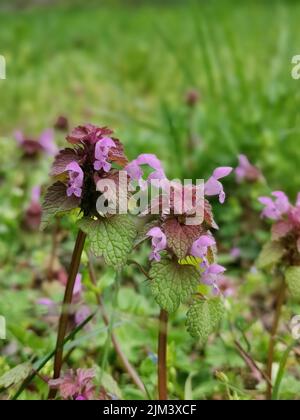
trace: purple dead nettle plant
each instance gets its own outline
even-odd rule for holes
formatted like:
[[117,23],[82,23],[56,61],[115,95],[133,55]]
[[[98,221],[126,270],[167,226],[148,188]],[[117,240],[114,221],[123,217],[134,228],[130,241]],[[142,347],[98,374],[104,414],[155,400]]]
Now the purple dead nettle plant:
[[[276,340],[283,306],[287,298],[287,288],[294,299],[300,299],[300,192],[298,195],[296,204],[292,205],[284,192],[280,191],[276,191],[271,194],[271,197],[266,196],[259,199],[260,203],[264,206],[262,217],[267,219],[272,222],[271,235],[271,240],[264,247],[260,255],[258,263],[259,267],[268,271],[274,276],[278,290],[276,300],[276,308],[274,320],[271,333],[267,366],[267,375],[272,381],[272,375],[274,359],[274,352],[276,344]],[[269,400],[272,396],[272,384],[268,383],[267,397]]]
[[[72,303],[76,278],[79,270],[81,258],[86,238],[88,235],[92,251],[97,256],[102,256],[107,264],[114,267],[119,271],[125,263],[132,248],[136,232],[135,224],[129,215],[110,215],[100,216],[96,208],[97,201],[102,194],[95,185],[103,178],[117,180],[119,175],[119,170],[125,166],[128,162],[121,142],[112,136],[113,132],[105,127],[100,128],[90,124],[75,128],[67,138],[68,142],[73,146],[60,151],[56,157],[51,172],[54,182],[48,189],[43,204],[43,215],[42,226],[46,226],[50,219],[59,214],[78,209],[78,232],[70,266],[63,304],[63,309],[60,317],[54,365],[54,379],[58,379],[61,373],[63,354],[63,344],[67,329],[69,316],[65,306]],[[49,397],[54,398],[56,393],[56,389],[51,389]]]
[[[78,209],[78,233],[72,257],[59,325],[54,366],[54,380],[60,378],[63,358],[63,346],[68,324],[68,313],[65,307],[72,303],[75,283],[85,242],[87,237],[92,251],[96,257],[102,257],[108,266],[113,266],[118,273],[127,262],[130,252],[142,242],[150,237],[152,246],[150,272],[143,270],[147,275],[154,297],[161,308],[158,353],[159,398],[167,398],[167,378],[166,365],[167,323],[168,313],[175,311],[181,303],[188,303],[187,325],[190,333],[204,342],[217,326],[223,314],[223,304],[217,282],[226,270],[216,262],[216,242],[210,229],[217,229],[210,203],[203,197],[199,200],[198,187],[191,184],[182,186],[178,182],[168,181],[161,163],[155,155],[143,154],[129,164],[122,145],[109,128],[100,128],[90,124],[75,128],[67,138],[68,142],[73,146],[60,151],[56,156],[51,172],[55,182],[48,188],[43,205],[43,226],[46,226],[50,219],[59,214]],[[143,217],[150,213],[151,222],[138,233],[133,217],[128,212],[128,207],[137,204],[132,193],[135,183],[139,188],[139,194],[154,186],[159,192],[150,204],[150,212],[145,207],[141,213]],[[225,193],[220,180],[230,174],[232,168],[217,168],[201,190],[207,197],[217,195],[222,204],[225,200]],[[183,206],[179,212],[178,198],[189,196],[188,205],[182,199]],[[49,397],[54,398],[57,391],[52,387]],[[150,175],[145,176],[144,167],[150,168]],[[165,202],[166,194],[169,199],[166,207],[160,205]],[[127,205],[124,213],[124,199]]]
[[[130,174],[134,173],[134,178],[143,177],[140,168],[140,163],[148,163],[154,170],[148,179],[160,181],[162,191],[150,206],[149,214],[160,213],[144,227],[144,235],[139,235],[138,244],[150,237],[152,248],[150,255],[151,267],[149,272],[150,286],[155,299],[161,308],[160,318],[158,349],[158,386],[160,399],[167,399],[167,369],[166,362],[167,330],[168,314],[177,310],[181,303],[188,303],[189,307],[187,314],[187,327],[190,334],[204,343],[208,337],[217,327],[222,317],[224,308],[218,285],[218,280],[226,270],[216,262],[216,242],[210,229],[219,228],[214,220],[212,208],[208,200],[203,197],[199,201],[198,186],[190,184],[182,186],[178,182],[168,181],[161,166],[154,159],[142,157],[131,163],[129,169]],[[232,168],[223,167],[216,169],[204,186],[204,195],[209,196],[218,196],[221,203],[225,202],[225,193],[220,180],[231,173]],[[166,199],[164,193],[168,189],[168,206],[165,205]],[[142,185],[145,181],[141,178],[137,181]],[[185,196],[191,197],[186,203]]]

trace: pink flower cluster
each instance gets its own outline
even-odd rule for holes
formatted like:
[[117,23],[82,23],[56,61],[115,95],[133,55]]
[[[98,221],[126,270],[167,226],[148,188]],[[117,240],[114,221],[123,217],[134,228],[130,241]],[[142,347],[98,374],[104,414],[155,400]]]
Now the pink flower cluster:
[[[112,137],[113,131],[105,127],[98,127],[91,124],[86,124],[88,125],[76,127],[67,137],[68,142],[75,146],[72,148],[62,149],[56,157],[50,174],[55,177],[59,177],[60,189],[63,195],[70,198],[69,202],[74,204],[74,208],[79,206],[83,209],[85,214],[90,212],[91,208],[95,212],[96,201],[99,195],[96,190],[96,183],[102,177],[106,177],[109,172],[112,177],[117,170],[112,168],[112,162],[124,168],[128,161],[123,151],[123,146],[119,140]],[[67,174],[67,181],[61,182],[62,174]]]
[[20,131],[15,131],[15,138],[17,142],[22,149],[25,157],[34,157],[41,152],[45,152],[44,153],[50,156],[54,156],[58,153],[58,149],[54,141],[54,135],[53,130],[47,129],[41,133],[38,139],[34,139],[26,136]]
[[[202,271],[201,279],[204,284],[211,286],[214,294],[219,294],[219,289],[217,285],[218,280],[225,271],[225,268],[215,263],[211,264],[209,262],[208,254],[211,248],[216,246],[216,242],[211,233],[201,234],[197,239],[193,241],[188,253],[188,255],[201,259],[200,268]],[[205,184],[203,193],[207,196],[218,196],[221,203],[224,203],[226,197],[223,186],[219,180],[229,175],[233,169],[229,167],[221,167],[214,170],[213,174]],[[164,230],[164,224],[160,227],[154,227],[147,232],[147,236],[151,238],[152,242],[152,250],[149,259],[159,262],[161,259],[161,252],[167,250],[171,251],[168,247],[168,240],[166,232]],[[145,163],[155,169],[154,174],[160,179],[166,179],[162,168],[157,158],[153,159],[153,155],[143,155],[141,160],[137,159],[130,167],[131,176],[140,181],[143,174],[139,167],[139,161]],[[206,208],[211,206],[206,201]],[[212,219],[211,221],[213,226],[216,227]],[[180,224],[178,224],[178,229],[181,229]],[[200,233],[202,229],[198,227]]]
[[60,393],[61,398],[65,400],[91,400],[95,399],[95,386],[93,380],[96,375],[94,369],[77,369],[76,371],[70,370],[65,373],[62,377],[58,379],[50,380],[49,383],[50,387],[54,388],[58,388]]
[[279,240],[287,238],[290,238],[289,244],[292,244],[294,238],[296,241],[296,248],[300,254],[300,192],[298,195],[295,205],[292,205],[284,192],[280,191],[276,191],[271,194],[273,197],[260,197],[259,202],[265,206],[261,216],[267,218],[275,222],[272,228],[272,234],[273,240]]

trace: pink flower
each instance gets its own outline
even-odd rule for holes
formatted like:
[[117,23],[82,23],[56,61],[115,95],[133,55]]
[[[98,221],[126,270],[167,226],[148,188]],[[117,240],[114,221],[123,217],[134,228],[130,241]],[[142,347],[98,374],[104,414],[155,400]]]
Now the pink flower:
[[81,197],[82,193],[82,188],[83,184],[84,174],[81,168],[78,164],[78,163],[74,161],[67,165],[67,166],[65,170],[69,172],[69,182],[67,190],[67,196],[69,197],[73,195],[74,195],[79,198]]
[[235,248],[232,248],[230,252],[230,256],[234,259],[236,259],[240,258],[241,254],[241,249],[237,247],[233,247]]
[[24,218],[23,220],[25,228],[31,231],[35,231],[39,229],[41,222],[42,212],[42,208],[40,203],[40,199],[41,189],[39,186],[36,186],[32,188],[31,193],[31,199],[30,203],[25,212]]
[[262,213],[262,216],[268,218],[272,220],[279,220],[282,216],[287,214],[291,207],[288,198],[284,193],[280,191],[272,192],[272,196],[275,197],[275,200],[269,197],[263,197],[259,198],[260,203],[264,205],[266,207],[265,208]]
[[41,193],[41,188],[40,186],[36,186],[32,188],[31,193],[31,202],[34,203],[40,203]]
[[103,169],[104,172],[108,172],[111,168],[111,163],[107,162],[110,149],[116,147],[115,143],[112,139],[108,137],[105,137],[98,141],[95,147],[95,156],[94,169],[98,171],[102,169]]
[[200,258],[202,259],[204,264],[206,265],[207,263],[207,257],[208,249],[216,244],[215,240],[212,236],[206,235],[202,235],[195,241],[194,242],[191,248],[191,255],[195,257]]
[[76,277],[73,291],[73,295],[76,296],[80,296],[82,292],[82,276],[79,272]]
[[49,381],[50,387],[54,388],[58,388],[61,396],[65,400],[91,400],[94,398],[95,386],[93,380],[96,375],[94,369],[77,369],[76,372],[72,370],[67,371],[61,378]]
[[207,267],[202,276],[202,282],[207,285],[212,286],[213,290],[213,292],[215,295],[219,294],[219,288],[217,284],[218,281],[220,277],[226,270],[223,266],[217,264],[213,264],[208,267]]
[[54,156],[58,153],[58,149],[55,143],[54,142],[54,134],[52,129],[47,129],[40,135],[39,142],[44,151],[50,156]]
[[[78,326],[84,322],[91,314],[91,310],[90,309],[87,305],[83,305],[76,311],[75,316],[75,324]],[[88,327],[87,325],[86,327]]]
[[243,155],[239,155],[239,165],[236,169],[235,171],[237,182],[242,183],[244,180],[252,182],[259,180],[261,177],[261,173],[258,168],[257,168],[249,162],[247,156]]
[[143,179],[143,175],[144,173],[140,166],[147,165],[155,170],[148,177],[147,181],[156,180],[161,180],[166,179],[165,173],[163,169],[162,165],[159,159],[153,154],[140,154],[138,158],[129,163],[125,168],[127,172],[129,177],[133,180],[138,181],[140,188],[144,189],[147,183]]
[[40,305],[48,307],[49,309],[55,307],[56,305],[56,303],[52,300],[48,298],[41,298],[39,299],[38,299],[37,303]]
[[166,235],[163,232],[159,227],[154,227],[148,231],[147,236],[152,237],[152,252],[150,256],[150,260],[160,261],[161,257],[159,253],[165,249],[166,249],[167,243]]
[[98,127],[92,124],[87,124],[84,126],[79,126],[73,129],[70,135],[67,136],[67,141],[72,144],[85,143],[89,144],[94,145],[104,136],[108,136],[112,134],[112,130],[111,130],[106,127]]
[[15,131],[15,138],[18,143],[22,148],[25,156],[30,157],[34,157],[42,151],[51,156],[55,156],[58,151],[57,147],[54,141],[54,137],[53,130],[48,129],[43,132],[37,140],[26,137],[24,135],[21,131]]
[[213,174],[206,183],[205,186],[205,195],[208,196],[213,196],[218,195],[220,203],[223,204],[225,201],[226,196],[224,190],[222,183],[219,180],[227,176],[231,173],[233,169],[230,167],[218,167],[213,173]]

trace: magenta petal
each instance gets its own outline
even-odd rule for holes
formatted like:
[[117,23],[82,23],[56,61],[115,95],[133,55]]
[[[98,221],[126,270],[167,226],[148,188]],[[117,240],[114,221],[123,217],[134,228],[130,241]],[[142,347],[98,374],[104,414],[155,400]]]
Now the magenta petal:
[[228,176],[233,170],[233,168],[229,167],[219,167],[218,169],[217,167],[213,173],[213,177],[217,179],[221,179]]
[[218,274],[223,274],[226,270],[223,266],[216,264],[212,264],[208,269],[209,274],[220,275]]
[[40,137],[39,142],[42,147],[49,155],[54,156],[58,153],[58,149],[54,141],[54,134],[52,129],[47,129],[42,133]]
[[213,237],[207,235],[202,235],[197,241],[196,240],[197,244],[203,247],[204,246],[208,247],[211,246],[215,245],[216,242],[215,241]]
[[262,204],[267,206],[272,205],[273,205],[273,200],[269,197],[261,197],[257,199],[259,200],[258,201]]
[[40,201],[41,192],[41,188],[40,186],[36,186],[32,188],[31,194],[31,198],[32,202],[39,203]]
[[205,187],[205,195],[210,196],[212,196],[219,195],[222,190],[222,185],[216,178],[212,177],[206,182]]
[[151,167],[156,170],[160,170],[162,169],[162,165],[160,160],[158,159],[156,155],[152,154],[140,154],[136,160],[136,161],[138,165],[147,165]]
[[17,142],[21,145],[24,141],[24,136],[22,132],[23,131],[18,130],[14,132],[14,136]]
[[79,272],[76,277],[74,286],[73,293],[74,295],[79,294],[82,292],[82,276]]
[[51,307],[55,306],[55,302],[53,300],[46,298],[42,298],[40,299],[36,302],[40,305]]
[[126,172],[127,170],[128,175],[132,180],[136,180],[140,179],[143,175],[143,172],[139,166],[136,162],[137,161],[132,161],[132,162],[128,164],[125,168]]
[[164,250],[166,248],[167,244],[167,240],[166,236],[162,230],[158,227],[154,227],[148,231],[147,236],[152,237],[152,252],[150,256],[150,260],[153,260],[160,261],[161,256],[160,258],[159,252]]
[[102,138],[100,142],[98,144],[102,145],[101,146],[101,147],[110,148],[108,149],[115,147],[116,147],[116,145],[114,141],[109,137],[106,137]]

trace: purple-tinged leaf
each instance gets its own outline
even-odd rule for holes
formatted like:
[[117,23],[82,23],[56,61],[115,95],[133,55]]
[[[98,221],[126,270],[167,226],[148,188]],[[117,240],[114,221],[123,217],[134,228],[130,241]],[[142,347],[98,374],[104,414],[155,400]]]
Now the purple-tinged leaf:
[[57,182],[50,186],[47,191],[44,200],[42,208],[43,208],[42,223],[42,229],[46,227],[52,217],[59,213],[69,211],[79,207],[81,200],[73,195],[73,196],[68,197],[66,192],[67,186],[61,182]]
[[180,260],[186,257],[193,243],[203,232],[203,228],[199,225],[188,225],[180,224],[177,219],[174,218],[166,220],[163,224],[163,229],[167,237],[167,242],[169,247]]

